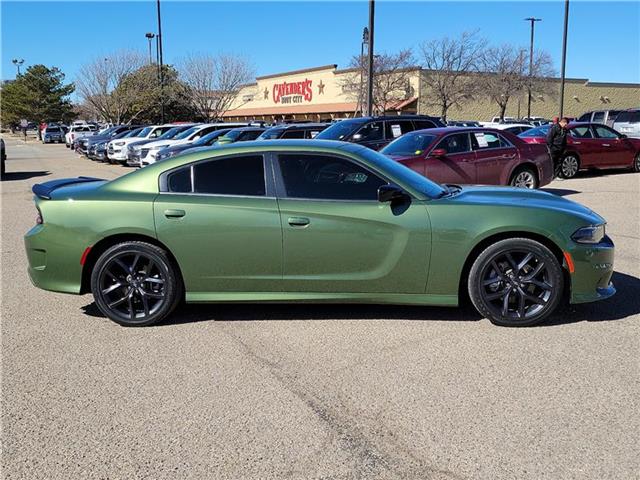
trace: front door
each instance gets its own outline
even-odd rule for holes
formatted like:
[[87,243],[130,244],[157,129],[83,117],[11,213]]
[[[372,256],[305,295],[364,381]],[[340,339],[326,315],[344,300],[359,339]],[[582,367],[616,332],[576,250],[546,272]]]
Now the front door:
[[377,151],[386,145],[384,130],[384,121],[374,121],[368,123],[363,126],[353,135],[352,140],[354,142],[360,144]]
[[267,292],[281,290],[282,260],[282,229],[275,195],[267,189],[263,156],[244,154],[196,162],[164,174],[161,178],[161,192],[154,203],[154,215],[158,238],[172,252],[180,266],[187,292],[194,294],[225,292]]
[[[430,154],[424,159],[425,169],[424,175],[433,180],[440,183],[451,183],[474,184],[477,182],[477,175],[475,158],[475,154],[470,145],[469,134],[465,132],[446,136],[433,147]],[[445,150],[447,155],[435,157],[432,152],[436,150]]]
[[[518,160],[518,151],[516,147],[509,142],[501,135],[492,131],[480,131],[471,133],[472,145],[476,155],[477,183],[482,184],[493,185],[500,184],[503,177],[503,173],[508,170],[508,165]],[[506,182],[510,181],[507,177]]]
[[287,153],[278,155],[275,162],[280,211],[283,230],[283,289],[292,292],[425,293],[427,278],[431,238],[429,218],[424,204],[414,200],[401,205],[377,202],[377,188],[389,182],[350,158],[328,154]]
[[603,167],[609,167],[630,166],[633,160],[635,152],[630,146],[626,139],[621,138],[619,134],[610,128],[603,125],[594,125],[593,128],[600,148]]

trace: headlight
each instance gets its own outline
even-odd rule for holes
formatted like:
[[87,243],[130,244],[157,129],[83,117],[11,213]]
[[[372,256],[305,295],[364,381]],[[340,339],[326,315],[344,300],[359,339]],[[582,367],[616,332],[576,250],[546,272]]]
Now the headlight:
[[150,149],[157,150],[168,147],[170,145],[165,144],[164,145],[160,145],[154,146]]
[[125,142],[117,142],[113,144],[116,146],[121,146],[125,145]]
[[599,225],[583,227],[577,230],[571,237],[574,241],[578,243],[589,244],[596,244],[601,242],[605,236],[605,224],[601,224]]

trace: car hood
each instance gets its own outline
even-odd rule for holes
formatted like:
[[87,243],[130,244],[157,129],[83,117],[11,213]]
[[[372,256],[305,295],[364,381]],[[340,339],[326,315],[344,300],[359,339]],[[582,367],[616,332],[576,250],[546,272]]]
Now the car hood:
[[578,203],[552,193],[539,190],[531,190],[522,188],[479,186],[464,186],[460,191],[447,198],[451,201],[460,204],[531,208],[543,210],[549,210],[574,216],[592,224],[605,223],[604,219],[590,209]]
[[187,143],[189,141],[167,139],[167,140],[158,140],[150,142],[146,144],[145,143],[145,148],[152,149],[162,147],[170,147],[176,145]]

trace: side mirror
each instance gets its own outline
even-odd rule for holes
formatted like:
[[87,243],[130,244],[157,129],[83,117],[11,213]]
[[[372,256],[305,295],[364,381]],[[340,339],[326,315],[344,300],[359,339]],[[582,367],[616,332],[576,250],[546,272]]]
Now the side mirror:
[[378,201],[382,203],[391,202],[397,200],[403,199],[407,197],[407,193],[399,187],[391,184],[379,186],[377,194],[378,196]]
[[447,150],[443,148],[440,148],[433,150],[430,155],[430,156],[439,158],[443,158],[446,157],[447,153]]
[[620,134],[620,137],[618,138],[625,139],[629,137],[625,134]]

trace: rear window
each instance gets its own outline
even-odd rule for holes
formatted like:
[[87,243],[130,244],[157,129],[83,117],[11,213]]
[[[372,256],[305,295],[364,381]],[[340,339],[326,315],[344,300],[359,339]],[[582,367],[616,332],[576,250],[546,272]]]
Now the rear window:
[[617,123],[636,123],[640,122],[640,111],[624,111],[619,113],[615,121]]
[[61,131],[62,130],[58,127],[47,127],[46,130],[46,132],[51,133],[60,133]]
[[518,135],[518,136],[522,138],[527,137],[539,137],[546,136],[548,133],[550,127],[549,125],[545,125],[540,127],[530,129]]

